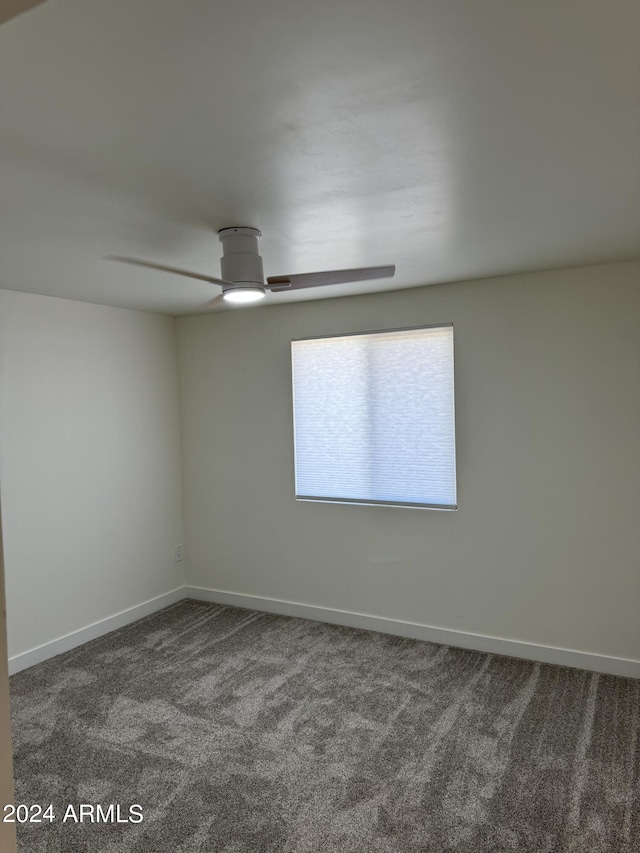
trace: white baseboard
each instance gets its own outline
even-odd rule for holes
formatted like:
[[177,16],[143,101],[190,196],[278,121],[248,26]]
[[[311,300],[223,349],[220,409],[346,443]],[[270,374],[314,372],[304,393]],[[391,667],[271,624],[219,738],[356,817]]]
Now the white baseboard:
[[11,675],[48,659],[77,647],[87,642],[125,626],[137,620],[169,606],[185,598],[185,587],[180,587],[99,621],[49,642],[9,658],[9,674]]
[[448,629],[365,614],[207,588],[185,586],[171,591],[35,648],[9,658],[9,673],[13,674],[106,634],[187,598],[352,627],[461,648],[640,679],[640,660],[615,657]]
[[357,628],[472,650],[508,656],[557,665],[640,679],[640,660],[606,656],[601,654],[554,647],[490,636],[447,629],[359,613],[309,605],[282,600],[204,588],[186,586],[182,595],[193,599]]

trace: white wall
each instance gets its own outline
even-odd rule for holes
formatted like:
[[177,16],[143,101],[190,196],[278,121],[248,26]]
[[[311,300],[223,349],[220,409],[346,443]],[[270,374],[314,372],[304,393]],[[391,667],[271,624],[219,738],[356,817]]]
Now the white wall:
[[10,656],[24,652],[180,586],[182,565],[174,562],[174,545],[182,540],[181,471],[175,322],[173,318],[0,290],[0,483],[2,499]]
[[[280,599],[606,655],[640,659],[640,264],[627,263],[515,276],[365,296],[240,310],[178,320],[181,387],[188,582],[192,585]],[[455,326],[459,512],[303,503],[294,501],[289,342],[291,338],[451,321]]]

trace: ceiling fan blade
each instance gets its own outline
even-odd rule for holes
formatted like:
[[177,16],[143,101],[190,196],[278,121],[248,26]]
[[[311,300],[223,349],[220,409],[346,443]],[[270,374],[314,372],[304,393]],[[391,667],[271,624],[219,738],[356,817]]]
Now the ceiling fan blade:
[[358,281],[364,281],[383,278],[393,277],[395,273],[395,266],[374,267],[327,271],[286,276],[267,277],[267,287],[274,292],[288,290],[293,290]]
[[224,302],[224,298],[223,294],[219,294],[212,299],[206,302],[202,307],[202,311],[206,312],[213,309]]
[[106,256],[105,259],[118,262],[161,271],[203,281],[222,286],[233,286],[233,283],[217,278],[163,265],[122,256]]

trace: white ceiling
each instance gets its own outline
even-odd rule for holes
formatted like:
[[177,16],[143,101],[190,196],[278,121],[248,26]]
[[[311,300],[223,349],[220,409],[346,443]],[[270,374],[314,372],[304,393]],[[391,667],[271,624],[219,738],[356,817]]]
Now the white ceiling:
[[244,0],[49,0],[0,27],[1,179],[0,277],[2,287],[106,304],[180,314],[192,313],[219,291],[204,283],[102,261],[106,254],[130,255],[218,276],[221,248],[215,232],[225,226],[250,225],[263,230],[262,250],[267,275],[396,262],[395,280],[268,296],[266,302],[322,297],[640,257],[640,2],[635,0]]

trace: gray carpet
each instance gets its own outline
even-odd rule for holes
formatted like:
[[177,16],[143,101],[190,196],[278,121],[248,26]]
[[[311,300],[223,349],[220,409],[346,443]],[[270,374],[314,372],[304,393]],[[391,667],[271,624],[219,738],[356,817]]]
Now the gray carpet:
[[[313,622],[186,601],[11,678],[17,803],[54,803],[55,822],[19,827],[20,853],[197,853],[339,853],[513,853],[629,853],[640,850],[639,774],[640,682],[455,649]],[[145,820],[138,824],[61,823],[68,804],[121,804],[124,818],[130,804],[142,804]]]

